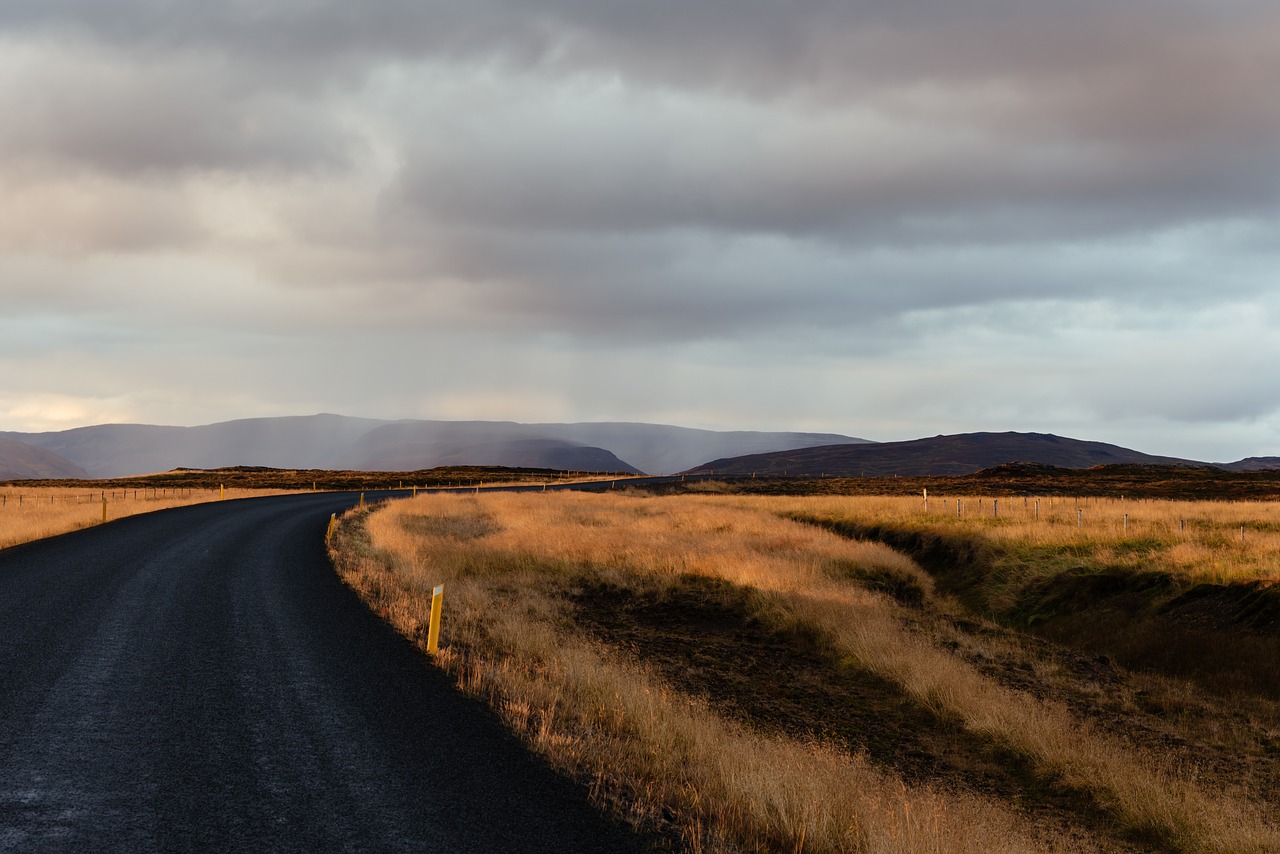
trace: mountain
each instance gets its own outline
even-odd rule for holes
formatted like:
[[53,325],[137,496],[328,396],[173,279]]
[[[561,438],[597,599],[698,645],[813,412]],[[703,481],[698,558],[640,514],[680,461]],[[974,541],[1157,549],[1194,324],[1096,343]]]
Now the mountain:
[[618,422],[567,424],[533,424],[529,426],[559,437],[609,449],[646,472],[667,474],[681,471],[713,457],[726,457],[840,444],[872,444],[868,440],[830,433],[716,431],[651,424]]
[[[605,449],[639,471],[655,474],[669,474],[694,465],[712,455],[728,456],[867,440],[834,434],[753,432],[745,431],[723,432],[654,424],[614,422],[559,424],[555,423],[400,421],[375,428],[354,443],[342,467],[367,470],[410,470],[409,462],[423,459],[442,460],[436,464],[450,464],[460,461],[475,463],[462,451],[487,444],[553,440],[582,447]],[[587,469],[579,464],[568,468]]]
[[76,464],[49,450],[9,438],[0,438],[0,480],[82,478],[88,476],[87,472]]
[[180,427],[128,424],[108,424],[40,434],[3,434],[53,451],[83,466],[94,477],[111,477],[163,471],[178,467],[209,468],[238,465],[256,465],[283,468],[330,468],[329,462],[341,456],[352,441],[372,429],[388,422],[331,415],[246,419],[196,427]]
[[1218,467],[1230,471],[1239,472],[1280,470],[1280,457],[1272,456],[1265,457],[1250,457],[1235,462],[1214,464]]
[[1035,463],[1065,468],[1085,468],[1106,464],[1203,466],[1208,464],[1178,458],[1155,456],[1114,445],[1037,433],[993,433],[979,432],[897,442],[857,445],[838,445],[717,459],[690,469],[688,473],[789,475],[888,476],[966,475],[987,468],[1012,462]]
[[366,432],[348,446],[340,456],[336,467],[372,471],[405,471],[440,465],[497,465],[591,471],[622,471],[637,473],[641,471],[606,449],[541,435],[524,425],[513,422],[453,422],[403,421],[382,424]]
[[113,424],[36,434],[8,433],[1,435],[52,451],[83,467],[93,477],[111,477],[170,470],[179,467],[205,468],[244,465],[299,469],[358,469],[380,471],[410,470],[456,464],[544,467],[573,470],[669,473],[695,465],[706,458],[865,440],[833,434],[738,432],[720,432],[661,425],[617,423],[573,424],[525,424],[510,422],[389,421],[322,414],[311,416],[245,419],[195,427]]

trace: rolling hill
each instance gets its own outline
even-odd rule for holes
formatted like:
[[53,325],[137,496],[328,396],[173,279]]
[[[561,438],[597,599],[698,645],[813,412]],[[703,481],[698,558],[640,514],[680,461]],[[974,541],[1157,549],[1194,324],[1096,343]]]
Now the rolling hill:
[[89,476],[84,469],[72,462],[49,450],[12,439],[0,438],[0,480],[36,479],[81,478]]
[[245,419],[193,427],[122,424],[99,425],[49,433],[0,433],[4,437],[43,448],[76,463],[94,477],[113,477],[168,470],[179,467],[210,468],[245,465],[292,469],[359,469],[375,471],[413,470],[443,465],[491,465],[541,467],[573,470],[672,473],[714,456],[722,457],[865,440],[833,434],[747,432],[720,432],[663,425],[620,423],[540,424],[477,421],[461,422],[414,420],[391,421],[324,414],[309,416]]
[[1238,472],[1265,471],[1280,469],[1280,457],[1272,456],[1264,457],[1250,457],[1232,463],[1216,464],[1221,468],[1230,471]]
[[1202,466],[1211,464],[1184,459],[1151,455],[1114,445],[1037,433],[998,433],[981,432],[933,437],[908,441],[858,445],[835,445],[717,459],[689,469],[690,474],[841,476],[860,477],[964,475],[995,466],[1014,462],[1033,463],[1072,469],[1108,464]]

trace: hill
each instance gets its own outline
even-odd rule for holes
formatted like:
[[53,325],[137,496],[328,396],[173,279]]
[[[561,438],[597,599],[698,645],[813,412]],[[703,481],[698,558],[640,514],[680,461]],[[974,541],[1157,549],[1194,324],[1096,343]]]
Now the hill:
[[53,452],[36,446],[12,439],[0,438],[0,480],[80,478],[86,477],[87,473],[83,468]]
[[646,472],[656,474],[676,473],[713,457],[728,457],[822,446],[850,444],[875,444],[864,439],[829,433],[731,431],[717,431],[641,423],[615,422],[568,424],[534,424],[529,426],[563,438],[609,449]]
[[547,424],[477,421],[381,420],[322,414],[310,416],[245,419],[193,427],[122,424],[100,425],[46,433],[0,433],[9,438],[50,450],[84,468],[92,477],[116,477],[187,467],[206,469],[243,465],[293,469],[362,469],[372,471],[416,470],[445,465],[490,465],[596,471],[671,473],[711,458],[866,440],[832,434],[740,432],[721,432],[662,425],[619,423]]
[[1251,457],[1230,463],[1217,464],[1217,467],[1230,471],[1243,472],[1280,470],[1280,457],[1272,456],[1264,457]]
[[1156,456],[1110,444],[1061,437],[1050,434],[1009,432],[999,433],[981,432],[867,445],[838,445],[717,459],[688,470],[689,474],[780,475],[857,477],[930,476],[965,475],[1012,462],[1030,463],[1073,469],[1115,464],[1201,466],[1208,464],[1177,458]]

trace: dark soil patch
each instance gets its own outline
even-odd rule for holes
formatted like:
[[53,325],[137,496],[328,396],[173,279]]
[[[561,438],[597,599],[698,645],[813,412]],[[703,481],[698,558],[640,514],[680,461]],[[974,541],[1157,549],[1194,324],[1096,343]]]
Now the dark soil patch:
[[983,539],[926,530],[901,528],[885,525],[867,525],[848,520],[828,520],[792,513],[789,518],[826,529],[844,538],[880,542],[911,557],[934,578],[939,592],[956,597],[971,610],[984,615],[991,613],[989,598],[994,567],[998,553],[995,547]]
[[870,759],[912,783],[927,783],[945,790],[970,790],[1003,800],[1028,814],[1047,832],[1085,836],[1104,834],[1107,849],[1141,848],[1132,839],[1123,839],[1110,816],[1098,808],[1089,794],[1042,778],[1023,756],[966,730],[958,719],[940,718],[916,703],[891,682],[834,658],[814,635],[772,627],[755,615],[750,592],[713,580],[688,575],[674,588],[655,593],[584,582],[572,595],[579,624],[597,638],[654,668],[660,676],[684,692],[705,698],[718,713],[760,730],[836,744],[850,751],[865,751]]
[[1187,585],[1167,573],[1106,571],[1063,573],[1026,592],[1016,608],[1004,616],[1039,633],[1097,655],[1108,655],[1128,666],[1193,680],[1221,696],[1240,692],[1280,700],[1280,588],[1267,582]]

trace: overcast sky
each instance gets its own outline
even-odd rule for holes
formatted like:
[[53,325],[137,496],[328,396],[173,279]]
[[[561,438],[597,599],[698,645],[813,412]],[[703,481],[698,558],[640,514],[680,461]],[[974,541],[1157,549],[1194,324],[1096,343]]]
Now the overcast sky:
[[885,441],[976,430],[1032,430],[1124,444],[1148,452],[1223,461],[1280,450],[1280,8],[1273,0],[475,0],[223,0],[4,0],[0,23],[0,430],[47,430],[115,421],[179,424],[326,411],[374,417],[648,421],[714,428],[824,430]]

